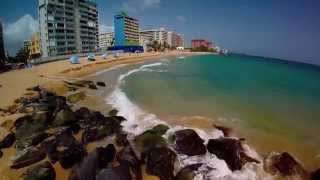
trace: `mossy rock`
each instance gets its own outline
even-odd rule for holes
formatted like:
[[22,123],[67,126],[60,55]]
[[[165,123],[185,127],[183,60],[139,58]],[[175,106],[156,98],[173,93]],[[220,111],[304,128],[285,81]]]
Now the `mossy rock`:
[[68,102],[71,103],[76,103],[84,99],[85,99],[86,95],[85,92],[81,91],[82,92],[79,92],[72,94],[67,97]]
[[153,148],[160,147],[166,147],[167,145],[167,141],[161,136],[152,132],[148,131],[147,131],[142,134],[136,137],[134,142],[135,142],[136,147],[141,153],[149,150]]
[[55,180],[56,176],[55,170],[54,169],[52,165],[47,161],[45,162],[35,166],[28,169],[27,170],[22,176],[24,180]]
[[64,109],[60,111],[59,111],[56,116],[53,122],[52,121],[52,125],[56,127],[71,124],[71,123],[76,121],[75,115],[73,111],[69,109]]
[[169,129],[169,127],[165,125],[161,124],[158,125],[154,127],[153,127],[151,131],[152,131],[156,134],[160,135],[161,136],[165,134]]

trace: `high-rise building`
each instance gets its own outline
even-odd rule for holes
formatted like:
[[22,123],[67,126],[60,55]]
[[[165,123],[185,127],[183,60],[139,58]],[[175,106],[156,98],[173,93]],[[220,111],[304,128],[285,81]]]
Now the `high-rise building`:
[[2,22],[0,19],[0,66],[4,64],[6,59],[5,48],[4,49],[4,44],[3,31]]
[[183,35],[175,33],[176,32],[168,32],[168,35],[167,42],[171,48],[184,47],[184,42]]
[[150,43],[154,41],[158,41],[156,42],[163,44],[164,42],[168,42],[168,32],[164,29],[166,28],[161,28],[157,29],[145,30],[140,31],[140,39],[145,41],[149,41]]
[[99,34],[99,48],[102,50],[107,50],[108,47],[113,46],[114,46],[114,32],[105,32],[107,33],[103,33]]
[[41,48],[40,33],[36,32],[38,33],[33,34],[31,38],[30,53],[31,56],[37,56],[41,55]]
[[23,48],[26,50],[30,51],[31,45],[31,41],[29,40],[25,40],[24,43]]
[[124,46],[135,45],[139,45],[139,21],[136,19],[128,16],[125,12],[122,12],[114,16],[115,36],[115,45],[118,46]]
[[98,47],[98,17],[97,4],[92,0],[39,0],[39,15],[40,33],[42,56],[52,56],[76,53],[82,53],[95,51]]
[[192,45],[192,49],[200,48],[202,47],[210,49],[213,48],[213,43],[214,42],[203,39],[194,39],[194,41],[193,39],[191,43]]

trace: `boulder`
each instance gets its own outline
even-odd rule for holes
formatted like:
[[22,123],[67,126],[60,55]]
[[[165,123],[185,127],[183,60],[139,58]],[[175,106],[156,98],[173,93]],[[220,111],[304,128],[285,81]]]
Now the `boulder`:
[[174,170],[174,164],[176,159],[176,155],[173,151],[168,148],[164,147],[160,147],[162,148],[154,148],[149,150],[142,155],[144,162],[145,160],[146,168],[146,172],[149,174],[158,176],[161,180],[171,180],[175,179],[173,174]]
[[71,103],[76,103],[84,99],[85,99],[86,95],[85,92],[81,91],[82,92],[77,92],[72,94],[67,97],[68,102]]
[[12,132],[8,134],[4,139],[0,141],[0,149],[8,148],[12,146],[14,143],[16,139],[15,136],[16,135]]
[[75,115],[73,111],[70,109],[63,109],[59,111],[56,116],[52,123],[53,126],[57,127],[67,125],[69,125],[76,121]]
[[217,139],[210,139],[208,143],[207,148],[210,153],[214,154],[220,159],[225,160],[229,168],[233,171],[237,170],[241,170],[242,166],[246,164],[248,162],[253,162],[258,163],[260,162],[246,155],[241,142],[240,140],[229,138],[221,138]]
[[167,125],[160,124],[156,126],[151,129],[152,132],[161,136],[165,134],[169,128]]
[[215,128],[223,132],[223,133],[225,137],[229,137],[232,131],[231,128],[226,127],[217,125],[214,125]]
[[100,81],[96,83],[98,87],[99,86],[104,87],[107,85],[103,82],[100,82]]
[[11,166],[12,169],[18,169],[23,168],[41,161],[46,158],[46,155],[44,151],[40,149],[32,147],[32,148],[27,149],[22,152],[19,152],[22,154],[17,155]]
[[39,92],[43,89],[39,86],[36,86],[28,88],[25,90],[30,91],[35,91]]
[[136,149],[140,152],[144,152],[149,150],[150,149],[155,148],[166,147],[167,145],[167,141],[162,136],[152,132],[148,131],[147,131],[142,134],[135,137],[134,142]]
[[87,86],[91,89],[96,90],[98,89],[96,85],[94,84],[90,84]]
[[292,156],[288,153],[286,152],[284,152],[280,154],[278,153],[274,153],[270,154],[270,156],[265,159],[264,168],[265,170],[271,174],[275,175],[276,174],[280,174],[284,176],[290,176],[297,175],[304,176],[307,174],[306,171],[300,163]]
[[123,133],[118,133],[117,132],[115,141],[117,146],[124,147],[130,144],[129,143],[129,142],[127,138],[127,134]]
[[179,153],[184,154],[189,156],[202,155],[206,153],[206,148],[204,144],[203,145],[204,142],[194,130],[190,129],[186,129],[184,130],[176,131],[174,135],[175,143],[175,150]]
[[87,157],[86,156],[79,166],[74,169],[73,170],[69,179],[72,180],[95,180],[96,174],[96,173],[102,169],[107,167],[113,160],[115,156],[116,152],[115,147],[111,144],[106,147],[101,147],[97,148],[94,152],[90,153]]
[[138,180],[142,180],[141,163],[131,147],[131,146],[127,145],[129,146],[124,147],[117,155],[117,159],[120,164],[124,164],[128,166],[129,167],[131,171],[134,176],[134,179]]
[[88,119],[89,119],[91,115],[90,113],[91,113],[89,109],[85,107],[81,107],[81,108],[75,111],[75,115],[77,119],[77,120]]
[[129,167],[125,165],[120,165],[120,166],[109,168],[102,171],[98,174],[96,180],[128,180],[132,180],[132,177],[130,173]]
[[320,169],[317,169],[317,170],[311,173],[311,178],[309,179],[314,180],[320,180]]
[[118,110],[114,109],[109,112],[109,116],[117,116],[118,112]]
[[196,171],[203,165],[201,164],[193,164],[188,166],[187,166],[180,170],[178,174],[177,174],[175,179],[178,180],[193,180],[196,175],[195,172]]
[[23,179],[26,180],[54,180],[56,179],[56,175],[55,170],[51,164],[47,161],[45,162],[40,164],[33,167],[27,169],[26,171],[22,176]]
[[20,139],[17,141],[16,146],[19,149],[24,149],[28,147],[35,146],[36,146],[50,136],[50,134],[44,132],[41,132],[33,134],[31,136]]
[[113,134],[113,130],[111,126],[99,125],[101,126],[96,127],[92,127],[85,129],[85,130],[82,135],[82,143],[85,144],[86,144],[103,139],[104,138]]

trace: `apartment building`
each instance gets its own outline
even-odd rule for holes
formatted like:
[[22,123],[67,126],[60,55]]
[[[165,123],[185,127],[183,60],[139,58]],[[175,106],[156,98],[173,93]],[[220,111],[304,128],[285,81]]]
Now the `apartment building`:
[[95,51],[98,47],[98,17],[97,4],[92,0],[38,0],[39,14],[40,33],[42,56],[44,57],[62,55],[76,53],[83,53]]

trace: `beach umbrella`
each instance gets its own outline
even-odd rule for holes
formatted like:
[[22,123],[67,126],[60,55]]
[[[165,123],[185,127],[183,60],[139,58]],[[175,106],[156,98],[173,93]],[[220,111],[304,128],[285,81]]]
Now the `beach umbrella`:
[[77,56],[71,56],[73,57],[69,57],[71,58],[69,59],[71,64],[79,64],[80,62],[79,61],[79,57]]
[[101,56],[103,59],[107,59],[107,53],[106,53]]
[[95,61],[95,54],[93,53],[89,53],[87,57],[88,60],[91,61]]

